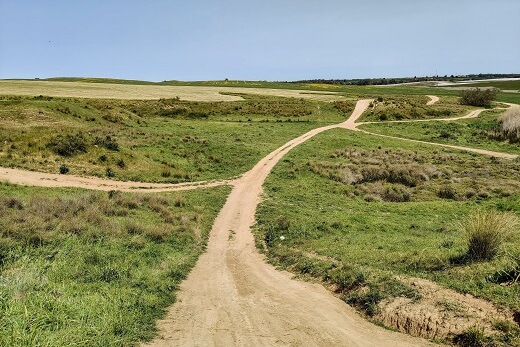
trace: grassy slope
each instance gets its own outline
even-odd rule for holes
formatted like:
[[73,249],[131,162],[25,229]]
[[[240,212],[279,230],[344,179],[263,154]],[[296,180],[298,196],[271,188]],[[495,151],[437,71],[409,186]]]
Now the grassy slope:
[[187,274],[204,248],[210,228],[229,191],[228,187],[175,194],[147,195],[95,192],[72,189],[57,189],[29,188],[0,184],[0,281],[2,288],[0,294],[0,346],[122,346],[153,338],[156,321],[175,299],[175,292],[180,282]]
[[[516,211],[520,216],[519,164],[508,161],[492,161],[489,157],[485,157],[443,150],[355,133],[333,130],[320,135],[292,151],[266,180],[266,196],[257,213],[258,223],[257,242],[266,243],[269,260],[298,273],[308,274],[347,288],[358,281],[369,285],[371,290],[363,300],[355,297],[359,294],[346,295],[345,300],[360,305],[368,312],[375,309],[373,304],[386,295],[415,296],[412,288],[406,288],[391,279],[397,274],[425,277],[462,292],[467,292],[518,309],[519,286],[501,286],[488,278],[512,265],[520,255],[520,240],[517,235],[507,245],[507,254],[491,262],[456,265],[451,261],[465,252],[464,235],[454,226],[454,222],[463,220],[469,212],[478,208],[493,208]],[[381,169],[389,166],[412,167],[418,177],[429,175],[429,181],[422,181],[415,187],[382,181],[354,184],[340,183],[349,179],[342,175],[343,170],[333,171],[334,164],[352,168],[354,176],[369,166]],[[454,199],[443,199],[436,195],[447,187],[455,194]],[[404,197],[404,191],[412,202],[389,202]],[[338,154],[337,149],[347,149]],[[440,175],[431,174],[438,170]]]
[[[287,141],[311,129],[326,123],[343,121],[354,104],[348,103],[342,111],[327,103],[305,101],[294,99],[255,97],[249,96],[247,100],[229,103],[223,102],[209,103],[172,100],[152,101],[129,101],[78,99],[5,97],[0,102],[0,159],[3,165],[57,173],[61,165],[67,165],[72,174],[104,176],[108,167],[117,179],[142,181],[173,182],[229,178],[244,173],[264,156]],[[86,153],[78,153],[72,156],[57,155],[48,145],[57,134],[72,134],[84,133],[88,147]],[[105,139],[108,135],[120,145],[118,150],[111,150],[96,144],[96,138]]]

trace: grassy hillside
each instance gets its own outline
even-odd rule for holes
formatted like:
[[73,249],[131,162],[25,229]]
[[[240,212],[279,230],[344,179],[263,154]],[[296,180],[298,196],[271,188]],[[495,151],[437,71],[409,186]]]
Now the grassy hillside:
[[443,97],[433,105],[426,105],[430,99],[426,96],[410,95],[389,95],[387,96],[379,96],[375,98],[367,111],[360,117],[359,121],[383,121],[406,120],[444,118],[456,117],[465,115],[474,108],[460,105],[457,97],[449,96]]
[[175,182],[231,178],[246,171],[267,154],[289,140],[315,127],[344,120],[353,107],[353,102],[326,103],[283,98],[248,96],[246,100],[234,102],[189,102],[172,99],[141,101],[130,101],[37,97],[19,97],[5,96],[0,99],[0,158],[2,165],[58,173],[61,166],[66,166],[71,174],[88,175],[126,180],[158,182]]

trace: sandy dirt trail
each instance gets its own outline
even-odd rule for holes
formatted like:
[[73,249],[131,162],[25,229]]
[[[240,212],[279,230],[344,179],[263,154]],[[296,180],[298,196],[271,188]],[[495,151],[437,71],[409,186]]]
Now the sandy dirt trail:
[[194,182],[174,184],[147,183],[143,182],[120,181],[97,178],[98,177],[83,177],[72,175],[65,175],[37,172],[19,169],[3,168],[0,167],[0,181],[5,181],[16,184],[30,186],[53,187],[70,187],[99,190],[107,191],[114,190],[136,192],[162,192],[188,190],[214,187],[234,183],[231,181]]
[[439,97],[432,95],[427,95],[430,99],[427,103],[427,105],[432,105],[439,101],[440,100]]
[[[177,302],[171,308],[166,318],[159,322],[159,337],[148,345],[155,346],[377,346],[415,346],[430,345],[427,341],[387,330],[372,324],[362,318],[351,308],[320,285],[294,280],[291,274],[277,270],[266,262],[256,249],[251,227],[255,222],[255,212],[261,196],[263,182],[276,163],[293,148],[319,133],[340,126],[332,125],[313,130],[289,142],[262,159],[255,167],[238,179],[226,203],[214,223],[206,253],[202,255],[186,280],[182,283]],[[360,100],[352,116],[359,116],[366,108],[371,100]]]

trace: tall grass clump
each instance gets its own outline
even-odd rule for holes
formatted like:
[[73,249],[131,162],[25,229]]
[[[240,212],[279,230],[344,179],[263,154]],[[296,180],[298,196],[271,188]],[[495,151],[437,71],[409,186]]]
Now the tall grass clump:
[[469,260],[478,261],[493,259],[498,253],[503,244],[511,235],[513,231],[518,225],[518,220],[515,214],[511,212],[501,212],[494,210],[484,211],[486,210],[479,210],[469,216],[461,226],[467,235],[468,241],[468,247],[466,255]]
[[507,140],[511,143],[520,143],[520,107],[514,107],[507,110],[498,120],[498,126],[492,133],[493,137],[497,138],[501,140]]

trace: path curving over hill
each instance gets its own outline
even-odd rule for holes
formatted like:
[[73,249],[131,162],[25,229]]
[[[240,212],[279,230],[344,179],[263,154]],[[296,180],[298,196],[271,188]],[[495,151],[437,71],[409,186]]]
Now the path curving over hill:
[[[294,280],[291,274],[278,270],[266,263],[263,256],[258,253],[250,227],[255,223],[255,211],[260,199],[264,180],[278,161],[293,148],[319,133],[340,126],[332,125],[312,130],[279,148],[260,161],[256,166],[237,180],[227,201],[214,223],[206,253],[202,255],[187,279],[182,283],[177,302],[171,308],[166,318],[159,322],[160,337],[153,341],[149,346],[275,346],[279,345],[316,346],[414,346],[429,345],[426,341],[386,330],[370,323],[358,315],[351,307],[332,295],[323,286]],[[371,100],[360,100],[357,104],[352,116],[359,116],[366,108]]]
[[441,99],[437,96],[431,95],[427,95],[430,99],[427,103],[428,106],[432,105],[439,101]]

